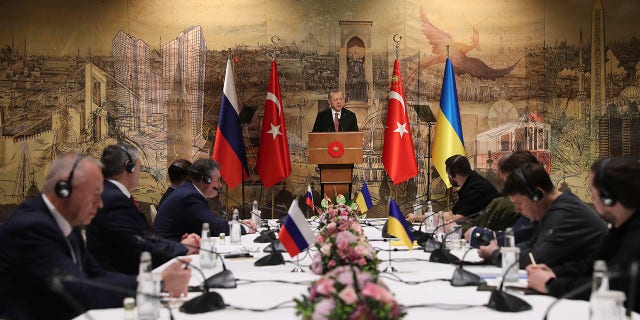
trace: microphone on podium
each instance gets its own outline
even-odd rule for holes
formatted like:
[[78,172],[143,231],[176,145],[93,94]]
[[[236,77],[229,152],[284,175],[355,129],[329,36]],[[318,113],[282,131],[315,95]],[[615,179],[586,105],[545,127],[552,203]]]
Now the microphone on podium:
[[505,277],[513,267],[518,266],[519,268],[519,262],[520,261],[516,260],[505,270],[502,276],[502,280],[500,285],[498,289],[492,291],[487,307],[494,310],[504,312],[519,312],[533,309],[530,304],[514,295],[508,293],[503,290],[504,282]]

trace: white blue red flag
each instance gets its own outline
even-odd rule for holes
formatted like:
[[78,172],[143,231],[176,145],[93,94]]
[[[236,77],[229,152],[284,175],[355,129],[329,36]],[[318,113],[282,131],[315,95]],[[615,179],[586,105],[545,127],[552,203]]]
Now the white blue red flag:
[[306,203],[311,210],[314,210],[314,204],[313,200],[312,191],[310,185],[308,185],[308,189],[306,195]]
[[316,243],[316,237],[299,206],[297,197],[295,198],[290,207],[288,213],[278,234],[278,238],[292,258],[306,249],[310,246]]
[[242,132],[239,117],[240,112],[238,103],[230,60],[228,60],[227,64],[218,124],[213,150],[212,159],[218,162],[221,167],[221,176],[231,190],[248,177],[248,168]]

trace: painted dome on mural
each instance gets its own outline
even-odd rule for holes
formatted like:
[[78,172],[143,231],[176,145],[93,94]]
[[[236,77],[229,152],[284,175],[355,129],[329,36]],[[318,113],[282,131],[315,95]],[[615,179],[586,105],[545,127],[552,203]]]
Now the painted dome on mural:
[[620,95],[622,99],[635,100],[640,100],[640,87],[636,86],[629,86],[624,89],[623,90]]

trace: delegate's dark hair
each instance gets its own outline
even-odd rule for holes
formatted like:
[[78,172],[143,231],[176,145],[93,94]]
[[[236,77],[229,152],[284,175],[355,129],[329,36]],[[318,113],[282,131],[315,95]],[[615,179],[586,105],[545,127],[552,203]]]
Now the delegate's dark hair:
[[538,188],[542,189],[544,192],[548,193],[554,190],[554,186],[549,176],[541,165],[528,163],[518,168],[522,176],[522,177],[514,171],[507,178],[502,192],[505,196],[509,196],[519,194],[530,196],[535,193]]
[[172,162],[168,169],[167,169],[170,182],[173,184],[177,184],[181,183],[187,179],[188,173],[188,169],[192,164],[191,162],[185,159],[177,159]]
[[596,161],[591,165],[590,171],[594,174],[593,185],[600,193],[604,190],[606,194],[626,208],[633,209],[640,207],[640,162],[636,159],[621,157],[614,157],[610,158],[603,158]]
[[499,159],[498,164],[498,170],[504,174],[508,175],[512,173],[516,169],[526,164],[536,164],[541,166],[541,164],[535,156],[531,152],[527,151],[517,151],[510,154],[504,156]]
[[197,159],[188,169],[189,179],[194,182],[202,180],[203,176],[209,176],[211,171],[215,169],[221,170],[220,165],[215,161],[211,159],[207,158]]
[[134,166],[139,154],[137,148],[132,145],[124,143],[126,144],[122,144],[110,145],[104,148],[100,161],[104,164],[102,171],[104,178],[111,178],[123,172],[127,169],[127,163],[130,166]]
[[451,174],[453,176],[458,175],[466,176],[470,175],[472,171],[469,161],[465,156],[459,155],[455,155],[446,159],[445,164],[447,173]]

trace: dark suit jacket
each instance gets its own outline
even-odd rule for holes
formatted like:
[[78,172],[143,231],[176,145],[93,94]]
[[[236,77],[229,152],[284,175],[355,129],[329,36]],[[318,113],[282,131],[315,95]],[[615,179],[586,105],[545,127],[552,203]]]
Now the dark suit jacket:
[[[69,319],[88,309],[120,307],[126,295],[94,286],[66,281],[62,282],[67,295],[81,305],[82,310],[75,309],[61,294],[51,290],[50,280],[54,274],[61,273],[129,290],[136,290],[136,280],[134,276],[108,272],[101,268],[84,248],[84,244],[79,246],[82,265],[82,271],[73,261],[69,247],[60,229],[45,204],[41,196],[24,202],[18,207],[0,229],[0,319],[3,315],[10,319]],[[79,229],[75,228],[72,232],[79,244],[83,244]]]
[[[593,264],[593,260],[604,260],[607,264],[609,271],[621,271],[622,275],[619,277],[610,277],[609,288],[613,290],[625,291],[627,298],[626,305],[628,305],[630,297],[630,287],[635,286],[637,291],[638,286],[638,282],[631,284],[629,275],[626,273],[632,261],[640,261],[640,209],[636,209],[632,216],[622,225],[619,228],[613,227],[609,230],[608,237],[600,251],[596,254],[595,259],[584,259],[580,261],[576,261],[571,264],[566,266],[564,271],[553,270],[556,274],[557,278],[548,282],[547,287],[551,295],[556,296],[560,296],[582,285],[592,282]],[[584,290],[575,297],[588,301],[591,290]],[[640,295],[636,294],[634,304],[634,310],[640,313]]]
[[[335,132],[331,108],[327,109],[318,113],[314,124],[312,132]],[[355,113],[343,107],[341,113],[339,123],[339,131],[358,131],[357,119]]]
[[138,274],[141,251],[150,251],[154,267],[159,266],[176,256],[187,254],[187,248],[178,242],[161,241],[140,241],[140,239],[149,238],[153,231],[142,214],[136,207],[131,200],[124,195],[116,185],[105,179],[102,197],[104,207],[98,211],[91,223],[86,227],[87,243],[88,249],[105,269],[130,274]]
[[211,212],[207,200],[200,193],[192,183],[186,182],[177,188],[163,203],[159,209],[154,223],[154,227],[158,235],[163,238],[176,241],[185,233],[193,233],[200,234],[202,229],[202,225],[205,221],[210,224],[211,236],[217,236],[221,233],[229,234],[229,230],[228,221],[222,218],[216,216]]
[[157,208],[159,208],[166,199],[175,189],[173,186],[169,186],[165,192],[162,196],[159,202],[158,203]]

